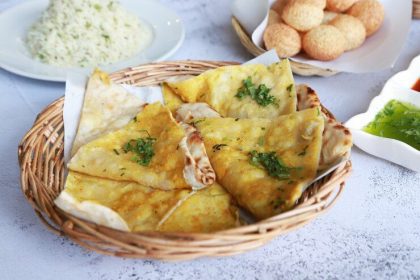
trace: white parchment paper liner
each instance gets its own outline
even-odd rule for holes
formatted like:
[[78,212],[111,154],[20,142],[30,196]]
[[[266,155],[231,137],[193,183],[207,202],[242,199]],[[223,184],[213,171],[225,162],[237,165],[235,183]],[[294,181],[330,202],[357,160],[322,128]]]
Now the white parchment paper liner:
[[[79,73],[74,73],[67,76],[63,113],[65,136],[64,137],[64,158],[66,164],[70,159],[70,154],[74,139],[76,135],[83,103],[86,86],[89,77]],[[138,87],[127,85],[122,85],[128,92],[136,96],[146,103],[163,102],[163,96],[160,86]],[[271,64],[280,61],[275,51],[270,51],[245,63],[246,64],[255,64],[259,63],[267,66]]]

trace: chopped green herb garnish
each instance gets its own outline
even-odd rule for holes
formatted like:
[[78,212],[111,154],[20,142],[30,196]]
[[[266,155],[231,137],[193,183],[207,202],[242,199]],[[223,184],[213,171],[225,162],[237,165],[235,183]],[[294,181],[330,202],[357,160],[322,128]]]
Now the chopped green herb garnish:
[[235,122],[239,120],[239,118],[235,118]]
[[229,145],[226,144],[217,144],[212,147],[213,151],[213,152],[218,151],[220,151],[222,147],[227,146]]
[[269,94],[270,90],[265,84],[260,84],[257,88],[252,82],[251,77],[246,78],[248,79],[243,80],[243,86],[240,88],[235,96],[236,97],[241,100],[246,97],[248,96],[258,103],[260,105],[264,107],[268,106],[270,104],[274,104],[277,102],[275,97],[274,96]]
[[86,22],[85,25],[85,26],[88,30],[91,26],[91,23],[90,22]]
[[153,148],[154,142],[155,144],[156,138],[149,137],[143,138],[133,139],[128,142],[123,146],[123,150],[125,153],[132,152],[136,155],[131,158],[131,159],[139,164],[144,166],[148,166],[149,165],[152,158],[155,154]]
[[297,168],[292,168],[285,165],[277,156],[275,152],[260,153],[254,150],[249,153],[250,159],[250,163],[255,166],[263,167],[267,172],[269,176],[282,180],[290,179],[291,174],[291,170]]
[[102,37],[107,41],[111,40],[110,39],[110,36],[105,34],[102,34]]
[[94,7],[97,11],[100,11],[102,8],[102,6],[98,4],[95,4]]
[[119,153],[117,149],[113,149],[114,153],[117,155],[119,155]]
[[307,149],[309,146],[310,145],[306,145],[303,150],[303,151],[298,154],[298,156],[305,156],[306,154]]
[[289,97],[292,97],[291,93],[293,88],[293,84],[290,84],[286,89],[289,93]]
[[267,129],[265,127],[261,127],[261,130],[265,131],[263,130]]
[[263,146],[264,144],[264,140],[265,140],[263,136],[262,136],[258,138],[258,144],[259,146]]
[[196,119],[198,120],[194,120],[189,123],[191,125],[195,125],[199,123],[204,121],[206,119]]
[[276,209],[280,208],[285,202],[282,198],[278,198],[273,201],[272,202],[273,208]]

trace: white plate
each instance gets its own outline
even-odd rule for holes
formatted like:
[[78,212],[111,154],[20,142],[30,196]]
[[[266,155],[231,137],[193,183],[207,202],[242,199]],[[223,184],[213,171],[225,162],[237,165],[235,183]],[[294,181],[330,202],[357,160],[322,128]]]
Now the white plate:
[[[24,41],[25,36],[28,29],[41,15],[48,5],[48,0],[35,0],[31,1],[27,1],[8,10],[0,14],[0,67],[19,75],[42,80],[64,82],[68,72],[73,71],[85,73],[91,72],[92,68],[68,67],[62,67],[47,65],[33,59],[26,48]],[[129,11],[137,16],[152,28],[153,34],[153,38],[151,44],[135,56],[106,66],[101,66],[101,69],[110,72],[148,62],[164,60],[175,52],[181,45],[185,36],[185,32],[184,27],[179,16],[175,13],[155,0],[120,0],[121,4]]]
[[[362,73],[377,71],[393,67],[404,45],[410,28],[412,13],[412,0],[378,0],[384,5],[385,15],[384,21],[380,29],[374,34],[366,39],[362,46],[354,50],[345,53],[337,59],[330,61],[320,61],[311,59],[304,55],[300,54],[291,58],[292,60],[325,69],[331,69],[342,72]],[[232,9],[233,14],[252,37],[252,41],[261,48],[263,44],[263,34],[267,24],[269,8],[275,0],[235,0]]]
[[417,56],[412,62],[408,70],[396,74],[386,83],[381,93],[371,101],[367,112],[353,117],[348,121],[345,124],[352,132],[355,145],[367,152],[375,156],[388,160],[415,171],[420,172],[420,151],[401,141],[388,138],[380,137],[364,132],[363,128],[374,119],[376,115],[390,100],[395,99],[404,102],[411,103],[420,109],[420,93],[413,90],[411,88],[419,77],[420,73],[420,56]]

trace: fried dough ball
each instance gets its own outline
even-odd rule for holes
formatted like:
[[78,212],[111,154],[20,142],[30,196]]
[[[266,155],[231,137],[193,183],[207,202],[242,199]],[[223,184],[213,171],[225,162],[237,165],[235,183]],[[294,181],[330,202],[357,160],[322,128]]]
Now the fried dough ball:
[[342,33],[334,26],[326,25],[321,25],[311,30],[303,36],[302,45],[303,48],[308,55],[314,59],[326,61],[335,59],[339,57],[344,51],[346,46],[346,40]]
[[312,5],[322,9],[325,9],[326,5],[326,0],[289,0],[289,2],[299,2],[297,3]]
[[275,48],[277,53],[280,57],[290,57],[295,55],[300,52],[301,48],[301,39],[297,31],[291,27],[283,23],[277,23],[268,26],[265,31],[263,37],[266,49],[270,49]]
[[312,5],[298,3],[292,1],[285,6],[282,15],[282,19],[289,25],[299,31],[307,31],[321,24],[323,17],[323,11],[322,9]]
[[271,9],[269,10],[268,21],[268,25],[274,24],[276,23],[280,23],[282,22],[281,17],[275,10]]
[[327,10],[328,10],[336,12],[343,12],[349,9],[357,0],[327,0]]
[[339,14],[334,12],[328,11],[324,11],[324,15],[323,19],[322,24],[326,24],[328,23],[336,17]]
[[366,35],[369,36],[376,32],[380,27],[384,19],[384,7],[379,1],[375,0],[360,0],[351,7],[347,13],[352,16],[356,17],[362,22],[365,27],[366,31]]
[[281,15],[283,10],[285,6],[288,2],[290,0],[279,0],[275,1],[271,7],[271,9],[272,9],[278,13],[280,15]]
[[346,51],[354,49],[360,47],[363,43],[365,41],[366,35],[365,27],[360,20],[354,17],[344,14],[340,14],[332,20],[329,24],[336,27],[344,36],[346,40]]

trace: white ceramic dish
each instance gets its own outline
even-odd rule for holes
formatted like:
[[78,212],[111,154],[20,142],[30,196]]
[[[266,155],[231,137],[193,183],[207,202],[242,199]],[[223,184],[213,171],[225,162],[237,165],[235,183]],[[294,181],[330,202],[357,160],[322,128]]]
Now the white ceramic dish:
[[366,113],[360,114],[353,117],[345,124],[352,132],[355,144],[361,149],[373,155],[390,161],[420,173],[420,151],[403,142],[397,140],[376,136],[363,131],[362,129],[370,122],[374,119],[376,115],[390,100],[395,99],[404,102],[411,103],[420,109],[420,93],[410,89],[419,77],[420,73],[420,55],[412,61],[410,67],[406,71],[400,72],[393,76],[385,85],[380,95],[373,99]]
[[[410,26],[412,14],[412,0],[378,0],[383,4],[385,11],[385,16],[383,24],[380,29],[366,40],[362,46],[352,51],[347,52],[338,58],[332,61],[321,61],[313,60],[304,55],[300,54],[291,58],[292,60],[325,69],[330,69],[342,72],[362,73],[377,71],[393,67],[399,55],[407,37]],[[269,7],[273,4],[275,0],[235,0],[232,7],[232,13],[251,36],[253,43],[261,47],[263,46],[263,34],[267,24]]]
[[[33,0],[26,1],[0,14],[0,67],[19,75],[42,80],[64,82],[68,72],[73,71],[85,73],[91,72],[92,68],[62,67],[47,65],[33,59],[26,48],[24,40],[28,28],[37,20],[48,5],[48,0]],[[185,32],[183,24],[179,16],[156,0],[120,0],[121,4],[128,10],[139,17],[140,19],[151,27],[153,32],[153,38],[151,44],[135,56],[106,66],[99,66],[104,70],[110,72],[148,62],[164,60],[175,52],[181,45],[185,36]]]

